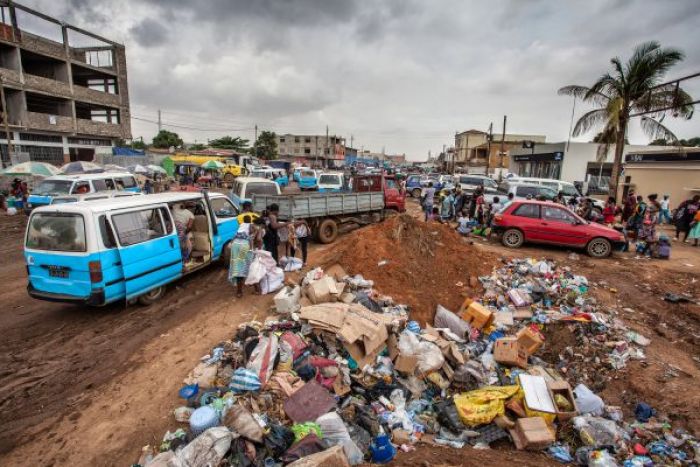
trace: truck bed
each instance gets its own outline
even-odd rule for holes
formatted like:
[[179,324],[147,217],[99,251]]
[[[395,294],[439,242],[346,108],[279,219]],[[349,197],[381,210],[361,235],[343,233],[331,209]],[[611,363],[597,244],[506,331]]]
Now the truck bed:
[[384,192],[377,192],[349,193],[323,193],[279,195],[253,195],[253,208],[254,212],[260,212],[273,203],[278,204],[280,209],[279,214],[280,219],[305,219],[321,217],[351,215],[384,210]]

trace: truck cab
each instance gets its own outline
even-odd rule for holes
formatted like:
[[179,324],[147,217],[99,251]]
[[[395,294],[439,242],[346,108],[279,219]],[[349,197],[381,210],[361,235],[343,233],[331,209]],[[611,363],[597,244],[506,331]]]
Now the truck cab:
[[356,193],[369,192],[383,192],[385,209],[394,210],[400,212],[405,212],[405,199],[406,195],[405,191],[401,189],[399,184],[394,176],[370,175],[358,175],[353,178],[352,183],[352,191]]

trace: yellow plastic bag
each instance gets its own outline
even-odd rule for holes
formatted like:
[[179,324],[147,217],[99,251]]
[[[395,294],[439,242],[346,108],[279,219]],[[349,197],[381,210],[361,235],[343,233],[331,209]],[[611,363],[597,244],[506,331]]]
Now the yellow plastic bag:
[[518,386],[489,386],[477,390],[471,391],[454,396],[454,402],[461,419],[464,424],[471,427],[489,423],[497,416],[505,413],[505,401],[516,394],[519,388]]

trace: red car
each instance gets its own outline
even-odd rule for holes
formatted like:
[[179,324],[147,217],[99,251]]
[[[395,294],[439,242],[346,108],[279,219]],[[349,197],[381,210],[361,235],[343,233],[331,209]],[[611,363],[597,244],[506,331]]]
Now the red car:
[[523,200],[514,202],[494,216],[492,230],[502,235],[502,242],[506,247],[517,248],[526,242],[555,244],[579,248],[584,248],[589,255],[597,258],[609,256],[613,250],[625,244],[625,237],[619,232],[603,225],[586,221],[564,206],[550,202],[542,201]]

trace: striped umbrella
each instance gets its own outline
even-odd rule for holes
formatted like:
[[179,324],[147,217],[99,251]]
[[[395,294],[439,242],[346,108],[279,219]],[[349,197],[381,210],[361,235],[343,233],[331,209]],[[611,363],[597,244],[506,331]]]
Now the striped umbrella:
[[146,167],[151,173],[158,174],[166,174],[167,176],[167,171],[162,167],[157,165],[151,164],[146,166]]
[[99,173],[104,172],[104,168],[97,164],[91,162],[81,161],[75,161],[66,164],[62,166],[60,170],[65,174],[92,173]]
[[61,171],[56,167],[50,164],[42,162],[34,162],[30,161],[14,165],[3,170],[0,174],[8,176],[34,176],[47,177],[59,174]]
[[205,169],[216,170],[220,169],[226,166],[225,165],[225,164],[215,160],[209,160],[201,164],[201,167]]

